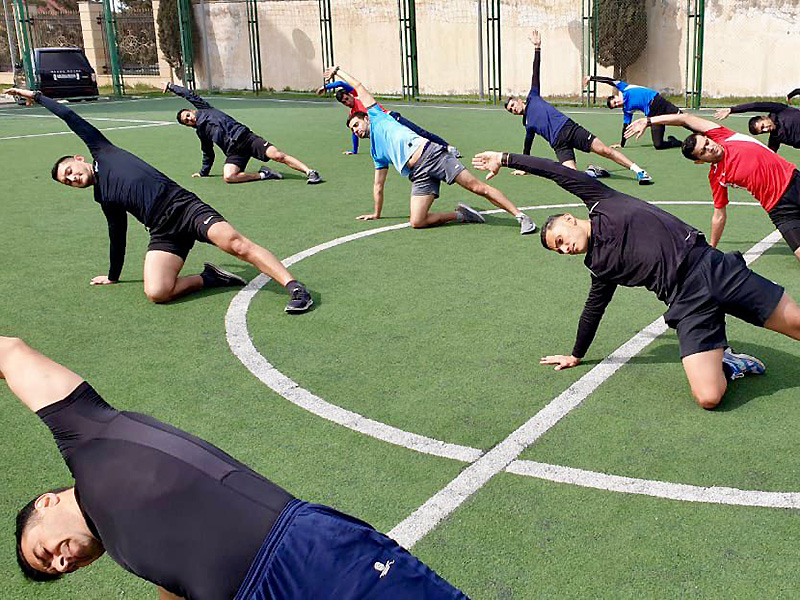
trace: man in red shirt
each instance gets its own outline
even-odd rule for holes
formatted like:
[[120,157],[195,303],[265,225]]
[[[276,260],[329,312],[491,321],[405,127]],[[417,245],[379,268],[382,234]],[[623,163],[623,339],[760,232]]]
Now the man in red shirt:
[[626,131],[626,137],[640,136],[649,125],[679,125],[695,132],[683,141],[682,150],[685,157],[698,163],[711,163],[709,178],[714,204],[710,244],[716,247],[722,235],[726,223],[729,186],[746,188],[761,204],[796,256],[800,261],[800,173],[794,165],[772,151],[762,143],[747,135],[735,132],[716,123],[688,114],[676,114],[636,120]]

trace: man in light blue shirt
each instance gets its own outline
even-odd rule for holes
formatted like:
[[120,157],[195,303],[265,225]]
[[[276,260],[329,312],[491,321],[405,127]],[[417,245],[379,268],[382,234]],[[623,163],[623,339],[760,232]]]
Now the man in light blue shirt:
[[410,223],[413,228],[431,227],[455,221],[483,223],[485,219],[476,210],[464,204],[459,204],[457,210],[450,212],[429,212],[434,201],[439,195],[441,181],[450,185],[457,183],[465,189],[488,200],[493,204],[515,216],[520,224],[520,233],[524,235],[535,232],[537,228],[530,218],[516,207],[503,193],[472,175],[445,147],[425,139],[383,112],[373,97],[359,81],[338,67],[332,67],[325,70],[324,77],[327,82],[337,76],[352,86],[367,109],[366,113],[358,111],[350,115],[347,121],[348,128],[361,139],[369,138],[371,142],[371,152],[375,168],[375,174],[373,190],[374,212],[358,216],[359,220],[371,220],[380,218],[383,206],[385,182],[390,164],[412,182],[410,205]]

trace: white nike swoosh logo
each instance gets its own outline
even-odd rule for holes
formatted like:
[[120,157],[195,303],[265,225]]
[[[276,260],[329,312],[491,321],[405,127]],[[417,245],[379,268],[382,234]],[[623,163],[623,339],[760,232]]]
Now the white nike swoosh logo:
[[203,223],[205,225],[209,223],[213,218],[213,215],[212,217],[208,217]]

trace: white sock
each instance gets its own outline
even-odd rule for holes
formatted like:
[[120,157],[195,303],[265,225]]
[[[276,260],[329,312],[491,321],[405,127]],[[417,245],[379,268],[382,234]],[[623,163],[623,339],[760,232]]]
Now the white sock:
[[265,180],[267,175],[266,172],[262,171],[259,171],[259,175],[261,180]]
[[636,173],[643,171],[645,169],[643,169],[636,164],[634,163],[632,163],[630,167],[629,166],[630,170]]

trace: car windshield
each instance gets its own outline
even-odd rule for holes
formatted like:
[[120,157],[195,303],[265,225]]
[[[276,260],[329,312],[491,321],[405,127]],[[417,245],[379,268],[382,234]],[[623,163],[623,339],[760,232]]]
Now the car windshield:
[[85,57],[82,53],[75,51],[67,51],[55,52],[50,51],[39,53],[39,68],[44,71],[77,70],[86,71],[90,69],[90,65]]

